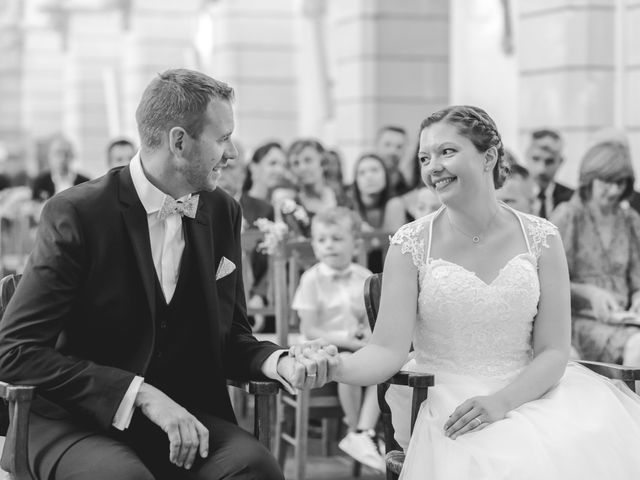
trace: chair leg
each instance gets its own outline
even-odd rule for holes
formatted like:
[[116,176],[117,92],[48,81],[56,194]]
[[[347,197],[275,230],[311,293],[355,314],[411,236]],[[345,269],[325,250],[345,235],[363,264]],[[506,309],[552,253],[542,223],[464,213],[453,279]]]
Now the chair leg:
[[322,422],[322,456],[332,456],[337,453],[335,447],[338,434],[338,423],[339,419],[335,418],[323,418],[321,422]]
[[354,459],[352,469],[352,477],[357,478],[361,477],[362,464]]
[[309,413],[309,405],[310,393],[308,389],[304,389],[298,393],[296,405],[296,413],[295,424],[296,428],[295,437],[296,442],[295,449],[295,475],[296,480],[305,480],[306,472],[306,465],[308,453],[308,435]]
[[291,434],[290,422],[288,420],[286,409],[281,397],[283,394],[279,393],[277,398],[276,409],[275,441],[274,455],[277,459],[281,469],[284,469],[286,458],[288,445],[283,436],[284,432]]

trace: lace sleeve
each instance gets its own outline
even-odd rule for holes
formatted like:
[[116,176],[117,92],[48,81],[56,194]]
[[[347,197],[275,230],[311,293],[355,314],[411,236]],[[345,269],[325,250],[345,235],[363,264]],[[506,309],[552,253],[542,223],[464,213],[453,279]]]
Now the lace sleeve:
[[418,219],[399,228],[397,232],[391,237],[390,244],[400,246],[402,254],[410,253],[415,266],[419,267],[424,264],[425,258],[425,243],[424,232],[425,228],[429,223],[431,215]]
[[558,230],[557,227],[547,220],[533,215],[526,215],[526,219],[527,231],[532,252],[538,260],[542,252],[543,248],[550,248],[547,240],[549,236],[554,236],[558,234]]

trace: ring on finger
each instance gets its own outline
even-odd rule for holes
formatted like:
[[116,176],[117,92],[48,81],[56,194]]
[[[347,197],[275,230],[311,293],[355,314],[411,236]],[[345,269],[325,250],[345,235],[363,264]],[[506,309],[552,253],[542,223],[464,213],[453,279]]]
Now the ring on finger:
[[475,423],[475,426],[474,424],[473,428],[477,428],[478,427],[483,423],[481,419],[479,417],[475,417],[472,421],[476,422]]
[[310,378],[317,377],[317,374],[307,374],[307,378]]

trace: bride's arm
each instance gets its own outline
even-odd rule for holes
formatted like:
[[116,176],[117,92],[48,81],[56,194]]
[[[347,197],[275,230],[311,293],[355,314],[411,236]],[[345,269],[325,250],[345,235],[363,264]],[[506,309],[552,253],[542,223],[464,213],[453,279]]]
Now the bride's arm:
[[372,385],[382,382],[396,373],[407,360],[417,314],[418,278],[417,270],[412,261],[411,255],[402,253],[399,245],[391,245],[387,254],[385,262],[380,306],[374,331],[368,345],[346,358],[338,365],[334,379],[338,382],[356,385]]
[[529,401],[539,398],[560,380],[565,370],[569,355],[571,336],[570,285],[567,264],[560,235],[548,236],[549,248],[544,248],[539,260],[540,300],[533,328],[533,347],[534,359],[514,381],[495,394],[504,401],[508,410],[512,410]]

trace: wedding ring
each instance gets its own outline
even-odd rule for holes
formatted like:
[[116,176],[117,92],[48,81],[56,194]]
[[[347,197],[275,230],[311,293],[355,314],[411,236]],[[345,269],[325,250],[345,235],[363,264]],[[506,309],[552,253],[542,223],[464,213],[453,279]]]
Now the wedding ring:
[[476,426],[472,428],[475,428],[481,425],[482,423],[482,422],[479,417],[476,417],[472,420],[477,421],[477,425],[474,425]]
[[316,374],[307,374],[307,378],[315,377],[318,375]]

